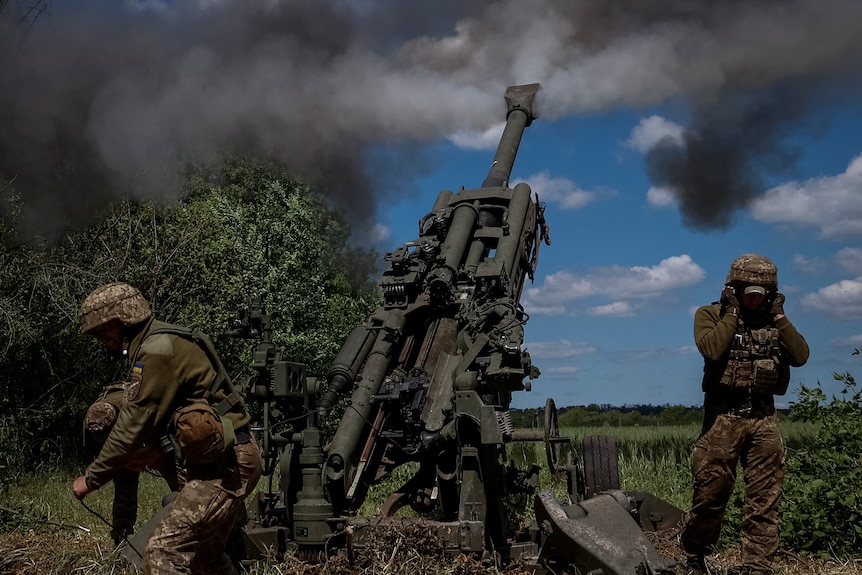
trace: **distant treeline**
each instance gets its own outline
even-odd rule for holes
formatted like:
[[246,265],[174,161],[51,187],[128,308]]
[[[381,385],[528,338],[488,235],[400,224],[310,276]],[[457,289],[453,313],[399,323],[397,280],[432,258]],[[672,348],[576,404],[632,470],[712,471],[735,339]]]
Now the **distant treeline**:
[[[703,409],[699,406],[665,405],[660,406],[639,404],[633,405],[615,406],[608,404],[591,404],[584,406],[558,407],[558,426],[563,427],[584,427],[607,426],[615,427],[638,426],[663,426],[701,424],[703,417]],[[512,421],[516,427],[544,427],[544,408],[539,408],[511,410]],[[786,416],[789,410],[778,410],[780,416]]]

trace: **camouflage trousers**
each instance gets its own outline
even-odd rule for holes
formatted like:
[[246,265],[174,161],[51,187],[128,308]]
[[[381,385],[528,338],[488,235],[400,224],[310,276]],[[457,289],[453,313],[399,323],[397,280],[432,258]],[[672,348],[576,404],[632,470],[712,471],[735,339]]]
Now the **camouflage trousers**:
[[742,527],[742,564],[756,571],[771,572],[771,563],[779,543],[778,509],[782,493],[785,471],[784,450],[776,415],[767,415],[763,417],[744,417],[726,413],[710,414],[708,409],[704,428],[694,447],[692,457],[692,470],[694,478],[694,492],[691,510],[681,536],[681,544],[688,555],[707,555],[712,552],[719,537],[722,520],[734,486],[737,465],[741,464],[745,485],[745,497]]
[[199,477],[190,469],[189,479],[172,502],[148,541],[142,560],[142,573],[151,575],[202,574],[211,575],[236,574],[235,569],[225,551],[226,542],[235,524],[245,516],[244,500],[254,489],[261,475],[261,454],[253,439],[248,443],[234,446],[235,462],[220,471],[217,477],[210,478],[206,473]]
[[[112,526],[111,535],[116,546],[126,538],[133,535],[138,513],[138,493],[140,472],[129,469],[124,469],[113,479],[114,489],[114,494],[112,512]],[[158,469],[172,491],[179,491],[182,479],[178,477],[172,460],[170,466],[166,465]]]

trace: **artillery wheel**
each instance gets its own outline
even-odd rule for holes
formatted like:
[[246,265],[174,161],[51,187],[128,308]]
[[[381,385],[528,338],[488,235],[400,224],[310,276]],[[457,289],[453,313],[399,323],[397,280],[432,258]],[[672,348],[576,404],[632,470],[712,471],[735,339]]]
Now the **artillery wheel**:
[[615,439],[609,436],[602,435],[584,436],[583,445],[583,464],[585,497],[589,498],[602,491],[613,490],[618,490],[620,486],[617,449]]
[[560,462],[563,446],[569,443],[569,438],[559,436],[558,413],[554,400],[551,398],[547,398],[544,410],[544,439],[547,462],[550,473],[554,474],[562,470]]

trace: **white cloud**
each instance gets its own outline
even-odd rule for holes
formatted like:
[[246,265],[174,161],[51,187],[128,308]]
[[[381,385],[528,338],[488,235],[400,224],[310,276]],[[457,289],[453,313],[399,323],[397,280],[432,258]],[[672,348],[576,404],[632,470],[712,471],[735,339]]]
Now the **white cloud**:
[[574,374],[579,372],[582,370],[576,366],[563,366],[561,367],[555,367],[543,369],[542,373],[546,374],[567,375]]
[[607,197],[615,195],[615,191],[609,190],[587,191],[578,187],[576,183],[569,179],[557,177],[551,177],[548,171],[543,171],[529,176],[525,181],[541,201],[553,202],[563,209],[577,210],[603,196]]
[[613,354],[612,358],[615,363],[643,363],[686,355],[691,355],[698,352],[696,346],[682,346],[675,348],[657,348],[637,350],[629,350]]
[[531,316],[560,316],[565,314],[566,312],[565,306],[561,305],[553,306],[546,306],[538,305],[524,300],[523,304],[526,312]]
[[[659,142],[666,143],[671,143],[684,147],[683,135],[685,127],[657,115],[653,115],[643,119],[634,127],[628,140],[624,141],[625,146],[645,154]],[[660,208],[676,206],[678,198],[670,188],[652,186],[647,192],[647,203],[652,206]]]
[[572,342],[568,340],[558,340],[546,342],[528,343],[525,347],[530,354],[532,358],[545,359],[557,359],[590,355],[597,351],[593,345],[586,342]]
[[631,316],[633,313],[631,306],[627,301],[617,301],[609,304],[595,307],[588,312],[590,315],[609,316]]
[[794,268],[803,272],[811,274],[816,274],[821,272],[826,268],[827,264],[826,262],[819,258],[809,258],[800,254],[793,255],[792,264]]
[[848,247],[839,251],[836,255],[836,260],[842,269],[854,275],[862,275],[862,249],[858,248],[852,248]]
[[822,288],[815,293],[804,296],[801,301],[804,308],[822,312],[831,316],[844,319],[857,319],[862,317],[862,276],[851,280],[843,280]]
[[540,301],[544,305],[559,304],[571,300],[593,296],[603,296],[616,299],[655,297],[667,291],[691,286],[701,281],[705,276],[705,271],[686,254],[665,259],[655,266],[634,266],[630,267],[616,266],[597,268],[583,276],[567,271],[562,271],[546,276],[544,283],[541,287],[528,288],[525,293],[526,301]]
[[860,334],[838,340],[834,340],[830,342],[833,346],[838,347],[845,347],[862,348],[862,334]]
[[804,225],[819,228],[821,238],[835,238],[862,235],[862,153],[853,158],[844,173],[835,176],[814,178],[801,183],[797,182],[789,182],[768,191],[751,204],[750,213],[757,220],[769,223],[783,223]]
[[799,254],[794,255],[792,262],[794,268],[809,274],[819,274],[831,269],[834,270],[836,266],[842,270],[854,276],[858,276],[862,275],[862,248],[855,248],[847,247],[840,250],[831,258],[809,258],[803,255]]
[[641,119],[639,123],[634,127],[628,140],[624,141],[624,145],[640,152],[645,153],[659,142],[665,139],[670,139],[679,145],[683,145],[682,135],[685,130],[682,126],[657,115],[653,115],[646,118]]
[[390,227],[378,223],[372,226],[369,232],[370,239],[374,242],[381,242],[389,239],[391,234]]
[[505,126],[505,122],[495,124],[483,132],[471,131],[459,131],[446,138],[459,148],[473,150],[495,150],[499,143]]
[[677,200],[675,195],[670,188],[662,187],[651,187],[647,193],[647,200],[648,204],[657,207],[663,207],[674,206]]

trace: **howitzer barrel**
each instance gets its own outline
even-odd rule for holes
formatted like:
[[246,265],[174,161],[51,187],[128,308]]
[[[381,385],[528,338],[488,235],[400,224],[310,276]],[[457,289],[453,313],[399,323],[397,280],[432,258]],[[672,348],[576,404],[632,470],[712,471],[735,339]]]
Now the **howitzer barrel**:
[[[509,216],[507,220],[510,226],[508,235],[500,239],[494,258],[494,262],[500,262],[505,268],[507,277],[512,278],[516,277],[516,267],[521,261],[518,252],[521,248],[522,236],[526,222],[526,216],[531,205],[531,191],[528,185],[519,182],[514,188],[509,208]],[[517,286],[519,290],[524,272],[520,272]],[[511,295],[520,298],[520,292]]]
[[469,204],[462,204],[456,208],[453,215],[451,227],[446,240],[441,248],[441,253],[445,260],[446,266],[452,270],[458,270],[468,241],[472,233],[477,217],[477,211],[475,207]]
[[392,310],[385,317],[382,329],[378,330],[373,345],[362,371],[356,388],[352,394],[350,408],[346,411],[330,445],[326,472],[330,481],[340,481],[345,471],[345,467],[356,453],[356,447],[363,436],[363,432],[369,424],[369,419],[373,404],[373,396],[378,393],[392,358],[392,350],[399,343],[401,331],[406,323],[406,318],[400,310]]
[[482,188],[503,186],[507,185],[524,130],[536,117],[533,111],[533,99],[540,89],[540,84],[535,83],[518,86],[509,86],[504,96],[507,103],[507,121],[490,170],[482,184]]
[[331,408],[337,401],[340,394],[353,384],[359,369],[370,351],[377,335],[367,325],[360,325],[353,330],[327,373],[327,379],[329,383],[329,387],[318,402],[318,407],[325,409]]

